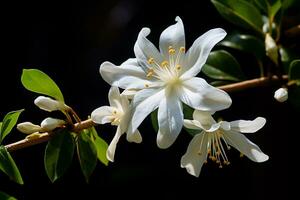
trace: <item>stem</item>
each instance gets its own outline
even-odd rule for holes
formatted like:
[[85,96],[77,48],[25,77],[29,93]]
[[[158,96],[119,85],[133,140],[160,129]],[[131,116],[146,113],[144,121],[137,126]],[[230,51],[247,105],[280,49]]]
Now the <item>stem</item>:
[[[287,81],[288,77],[287,75],[283,75],[280,79],[276,76],[268,77],[263,77],[249,80],[231,84],[225,85],[218,87],[218,88],[223,90],[227,92],[231,92],[240,91],[245,89],[268,85],[274,83],[278,82],[281,80]],[[48,141],[56,132],[44,132],[46,133],[41,133],[40,137],[36,138],[29,139],[27,138],[24,139],[11,144],[5,145],[5,148],[10,152],[20,149],[21,149],[41,143]],[[84,129],[90,128],[96,125],[91,119],[87,119],[87,120],[74,124],[74,126],[71,130],[72,132],[79,133]]]

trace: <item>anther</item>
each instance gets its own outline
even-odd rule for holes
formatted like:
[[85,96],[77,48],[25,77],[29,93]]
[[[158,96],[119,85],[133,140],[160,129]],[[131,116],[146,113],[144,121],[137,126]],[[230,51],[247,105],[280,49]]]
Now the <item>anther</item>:
[[170,55],[174,55],[175,53],[175,49],[173,48],[169,48],[169,51],[168,51]]
[[161,64],[162,67],[167,67],[169,63],[167,62],[169,61],[163,61]]
[[219,165],[220,170],[222,168],[224,167],[221,165]]
[[149,88],[149,84],[147,84],[143,85],[147,88]]
[[154,62],[154,58],[152,57],[151,56],[148,60],[149,65],[150,64],[153,64]]
[[178,63],[176,66],[176,70],[179,70],[177,71],[181,70],[181,67]]
[[180,52],[185,52],[185,47],[180,47],[179,51],[180,49]]
[[114,109],[113,114],[115,114],[116,116],[117,112],[116,109],[115,111]]

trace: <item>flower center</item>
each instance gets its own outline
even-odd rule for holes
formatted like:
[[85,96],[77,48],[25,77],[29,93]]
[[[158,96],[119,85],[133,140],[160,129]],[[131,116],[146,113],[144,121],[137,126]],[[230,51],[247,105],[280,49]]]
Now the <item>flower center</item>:
[[111,125],[115,125],[116,126],[120,125],[122,118],[124,113],[123,112],[118,110],[114,110],[112,114],[113,114],[113,116],[111,120]]
[[[210,133],[204,133],[208,135],[207,153],[207,157],[212,161],[219,165],[219,168],[223,168],[223,165],[229,165],[230,163],[227,157],[224,146],[225,146],[227,150],[230,150],[231,148],[228,144],[221,130],[217,130],[217,131]],[[203,143],[203,138],[205,137],[202,137],[202,140],[200,146],[200,150],[197,154],[201,154],[202,145],[206,145],[204,144]],[[205,163],[207,162],[206,160]]]
[[[159,64],[152,56],[148,60],[149,67],[147,72],[146,77],[150,79],[154,77],[164,82],[168,86],[175,86],[180,85],[181,82],[179,76],[180,78],[182,67],[181,65],[182,61],[182,56],[184,56],[185,52],[185,48],[181,46],[177,52],[176,51],[172,46],[169,46],[168,53],[168,60],[165,60]],[[150,87],[149,83],[145,84],[145,87]]]

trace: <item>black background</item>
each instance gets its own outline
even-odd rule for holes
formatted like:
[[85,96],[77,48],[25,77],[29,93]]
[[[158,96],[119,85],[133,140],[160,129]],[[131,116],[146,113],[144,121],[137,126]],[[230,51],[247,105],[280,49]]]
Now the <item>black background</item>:
[[[107,95],[110,86],[102,80],[98,72],[100,63],[107,60],[119,64],[133,55],[133,47],[138,33],[142,27],[150,27],[152,31],[149,39],[157,46],[160,33],[169,25],[174,24],[174,20],[177,15],[183,19],[187,41],[187,48],[200,35],[211,28],[222,27],[228,32],[233,31],[232,26],[224,21],[209,1],[190,2],[184,1],[157,2],[153,1],[126,1],[116,0],[92,2],[86,1],[72,2],[62,1],[56,2],[47,0],[36,2],[25,1],[19,2],[13,1],[1,3],[0,74],[1,91],[0,118],[9,111],[26,108],[19,121],[31,121],[37,124],[50,114],[33,107],[33,100],[37,95],[25,90],[21,85],[20,78],[23,68],[38,68],[52,77],[60,87],[65,97],[66,103],[75,109],[82,118],[86,117],[97,107],[108,104]],[[221,169],[211,163],[203,167],[200,177],[196,178],[187,174],[185,169],[180,168],[180,158],[185,152],[191,137],[183,131],[173,146],[166,150],[161,150],[156,147],[156,134],[152,128],[148,118],[139,129],[143,135],[143,143],[139,145],[127,143],[125,138],[120,139],[114,162],[107,167],[99,163],[88,185],[84,180],[77,159],[74,157],[72,166],[62,178],[52,185],[44,172],[43,159],[45,144],[35,146],[12,153],[24,178],[25,185],[20,186],[12,182],[4,175],[0,173],[0,190],[13,195],[19,199],[100,199],[116,197],[127,198],[160,198],[185,199],[194,197],[198,199],[208,198],[213,199],[269,199],[274,198],[289,199],[291,194],[291,178],[296,173],[291,167],[297,158],[295,140],[297,134],[296,119],[291,116],[295,111],[286,103],[281,104],[274,101],[272,97],[276,87],[266,87],[230,94],[233,100],[232,108],[222,112],[226,120],[253,119],[259,115],[267,118],[267,125],[256,134],[250,134],[249,138],[261,147],[264,152],[270,156],[270,160],[264,163],[254,163],[246,158],[240,159],[237,151],[233,150],[228,153],[232,165]],[[253,67],[253,56],[247,54],[238,56],[244,70],[252,77],[258,70]],[[99,133],[109,142],[112,138],[116,127],[107,126],[98,127]],[[20,139],[25,136],[15,131],[3,142],[6,144]]]

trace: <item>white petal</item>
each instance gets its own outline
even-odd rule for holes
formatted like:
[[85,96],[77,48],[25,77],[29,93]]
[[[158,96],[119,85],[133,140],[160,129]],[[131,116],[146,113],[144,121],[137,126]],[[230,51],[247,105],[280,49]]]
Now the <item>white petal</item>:
[[133,100],[132,101],[132,117],[130,123],[129,121],[129,125],[127,133],[129,134],[133,134],[137,129],[142,122],[151,112],[157,108],[160,102],[164,96],[164,90],[156,89],[145,89],[140,91],[135,95]]
[[94,110],[91,115],[91,118],[94,123],[100,124],[111,123],[114,118],[113,113],[113,112],[117,109],[109,106],[103,106]]
[[121,64],[121,67],[125,65],[131,65],[139,67],[139,66],[138,62],[136,58],[130,58],[128,59]]
[[119,140],[123,133],[122,132],[120,128],[118,127],[115,135],[113,139],[109,145],[108,148],[106,152],[106,156],[109,161],[114,162],[114,157],[117,144]]
[[[181,161],[181,166],[182,168],[186,168],[187,172],[192,175],[198,177],[200,174],[201,169],[203,165],[203,164],[207,158],[207,144],[208,142],[206,133],[205,135],[203,131],[202,133],[195,135],[193,139],[191,141],[189,145],[186,153],[182,156]],[[201,145],[201,150],[200,148]]]
[[177,137],[181,131],[183,124],[183,117],[182,104],[178,98],[176,97],[170,96],[167,98],[161,99],[158,110],[158,121],[159,129],[157,137],[157,143],[158,147],[164,149],[170,147],[175,141]]
[[209,129],[212,125],[216,123],[216,122],[211,115],[214,113],[212,112],[205,111],[195,110],[193,113],[193,119],[199,122],[200,123],[200,127],[205,130]]
[[202,126],[201,125],[198,121],[194,120],[188,120],[184,119],[184,124],[183,122],[184,127],[189,128],[187,129],[202,130]]
[[117,66],[109,62],[105,62],[101,64],[100,69],[100,73],[103,79],[108,83],[113,86],[119,87],[125,89],[135,89],[144,88],[146,83],[147,84],[151,84],[150,83],[146,78],[146,74],[141,68],[134,65],[127,65]]
[[140,143],[142,142],[142,137],[139,131],[137,130],[132,134],[127,134],[127,141],[131,142]]
[[133,89],[125,89],[122,93],[122,95],[126,96],[127,98],[131,100],[132,98],[133,100],[134,96],[139,90]]
[[181,46],[182,47],[185,47],[185,39],[184,28],[183,23],[180,17],[176,16],[175,20],[177,23],[173,25],[170,26],[163,31],[160,36],[160,40],[159,44],[160,52],[163,53],[166,59],[167,60],[168,60],[169,52],[169,46],[172,46],[175,50],[179,50]]
[[42,130],[46,132],[47,131],[51,131],[59,127],[63,127],[61,126],[67,123],[63,120],[58,119],[49,117],[47,118],[42,121],[40,127],[41,125]]
[[121,100],[120,93],[118,87],[116,87],[112,86],[109,91],[108,95],[109,103],[111,107],[120,108],[121,106]]
[[243,154],[253,161],[258,162],[263,162],[269,159],[268,155],[264,154],[257,145],[253,143],[249,140],[242,134],[237,132],[229,131],[224,133],[227,143],[232,146],[238,150]]
[[252,120],[238,120],[230,122],[231,128],[233,130],[238,132],[247,133],[253,133],[257,131],[262,128],[265,124],[266,123],[266,119],[262,117],[257,117],[256,119]]
[[184,81],[184,85],[182,88],[181,95],[180,97],[183,102],[193,108],[197,110],[208,111],[212,111],[212,112],[228,108],[231,104],[232,102],[230,96],[224,91],[214,87],[208,84],[204,79],[196,77],[195,77],[188,80]]
[[32,133],[41,131],[42,128],[38,125],[36,125],[30,122],[25,122],[17,124],[17,129],[21,132],[26,134],[30,134]]
[[154,59],[157,63],[161,63],[163,60],[163,59],[160,53],[154,45],[146,38],[150,33],[150,29],[148,28],[143,28],[140,32],[138,36],[137,40],[134,47],[134,52],[139,64],[144,70],[145,72],[148,71],[149,66],[148,62],[149,58],[154,58]]
[[208,31],[198,38],[193,44],[186,54],[186,63],[188,63],[188,67],[191,67],[181,76],[184,78],[188,78],[196,76],[201,70],[202,66],[204,65],[211,50],[214,46],[226,36],[226,32],[223,29],[219,28],[215,28],[217,29],[212,29]]

